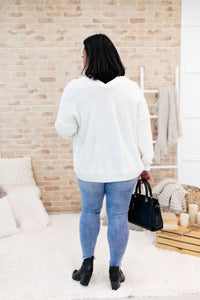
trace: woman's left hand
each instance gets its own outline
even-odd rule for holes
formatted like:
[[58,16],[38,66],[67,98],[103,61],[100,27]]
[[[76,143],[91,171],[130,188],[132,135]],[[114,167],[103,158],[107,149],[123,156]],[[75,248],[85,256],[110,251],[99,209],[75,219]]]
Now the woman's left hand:
[[145,170],[139,175],[138,180],[139,180],[141,176],[141,179],[144,179],[148,181],[148,182],[151,181],[152,178],[151,173],[150,171]]

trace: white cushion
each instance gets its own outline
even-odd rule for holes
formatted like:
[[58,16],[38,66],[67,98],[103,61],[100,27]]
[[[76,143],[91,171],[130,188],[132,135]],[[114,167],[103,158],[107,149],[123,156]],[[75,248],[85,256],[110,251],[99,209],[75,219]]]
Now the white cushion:
[[0,238],[16,234],[20,232],[21,231],[20,228],[17,227],[15,219],[7,196],[0,198]]
[[21,158],[0,158],[0,182],[6,192],[17,186],[27,186],[34,185],[36,184],[33,175],[31,162],[31,158],[29,157],[25,157]]
[[31,234],[42,230],[46,228],[50,220],[50,218],[44,207],[42,202],[40,198],[40,191],[36,184],[35,186],[19,187],[14,188],[8,192],[8,197],[13,210],[13,213],[22,232],[25,235]]

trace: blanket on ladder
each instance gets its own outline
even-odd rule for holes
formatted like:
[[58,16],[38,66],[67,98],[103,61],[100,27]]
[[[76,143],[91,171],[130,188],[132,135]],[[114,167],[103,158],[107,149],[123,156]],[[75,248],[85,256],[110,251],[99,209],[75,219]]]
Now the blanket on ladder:
[[178,93],[175,87],[160,87],[158,90],[158,98],[157,102],[153,105],[153,114],[156,114],[158,117],[158,124],[157,122],[158,129],[158,133],[156,142],[155,146],[154,159],[155,162],[159,163],[162,156],[166,155],[168,151],[168,146],[176,144],[178,137],[182,135],[181,126],[180,124],[179,105]]

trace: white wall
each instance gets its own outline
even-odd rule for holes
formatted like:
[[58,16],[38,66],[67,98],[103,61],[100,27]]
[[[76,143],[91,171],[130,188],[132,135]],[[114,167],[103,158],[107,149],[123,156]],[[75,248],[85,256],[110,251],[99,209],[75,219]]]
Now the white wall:
[[180,82],[180,99],[181,119],[183,135],[179,142],[179,182],[186,184],[195,185],[200,187],[200,0],[182,0],[182,27],[181,50],[181,59]]

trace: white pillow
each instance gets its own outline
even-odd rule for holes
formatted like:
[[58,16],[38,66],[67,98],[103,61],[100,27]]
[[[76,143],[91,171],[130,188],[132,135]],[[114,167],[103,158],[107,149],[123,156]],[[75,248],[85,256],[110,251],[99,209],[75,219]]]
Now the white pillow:
[[7,196],[0,198],[0,238],[16,234],[20,232],[22,230],[16,226],[16,222]]
[[46,228],[50,220],[50,218],[44,207],[42,202],[40,198],[40,191],[36,184],[35,186],[22,187],[18,187],[14,188],[8,192],[8,196],[11,206],[13,210],[13,213],[22,232],[25,235],[31,234],[42,230]]
[[17,186],[27,186],[34,185],[36,184],[33,175],[31,162],[31,158],[29,157],[25,157],[21,158],[0,158],[0,182],[6,192]]

